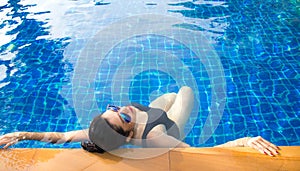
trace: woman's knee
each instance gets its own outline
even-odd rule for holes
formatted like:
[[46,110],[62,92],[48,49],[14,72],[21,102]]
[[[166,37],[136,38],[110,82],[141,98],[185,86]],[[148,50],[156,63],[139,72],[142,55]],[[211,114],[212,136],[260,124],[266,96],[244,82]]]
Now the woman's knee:
[[178,93],[178,94],[181,93],[186,96],[190,96],[192,99],[194,97],[194,93],[192,89],[193,88],[191,88],[187,86],[182,86],[184,87],[181,87]]
[[175,101],[177,94],[175,93],[166,93],[168,94],[164,94],[163,96],[165,100],[169,103],[173,103]]
[[153,101],[149,104],[149,107],[162,108],[160,109],[167,111],[165,110],[169,110],[170,107],[170,105],[171,107],[174,102],[176,98],[177,93],[168,93],[166,94],[165,94],[159,97]]

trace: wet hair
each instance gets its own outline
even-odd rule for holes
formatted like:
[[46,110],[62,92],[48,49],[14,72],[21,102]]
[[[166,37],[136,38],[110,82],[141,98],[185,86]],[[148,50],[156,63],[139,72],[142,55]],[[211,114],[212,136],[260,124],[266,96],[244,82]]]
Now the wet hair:
[[127,143],[126,139],[130,133],[130,131],[125,131],[119,126],[110,123],[104,118],[100,116],[102,115],[98,115],[98,116],[94,118],[90,125],[89,130],[89,137],[91,141],[91,142],[95,144],[97,149],[98,149],[98,152],[103,153],[106,151],[110,151],[116,149],[121,146]]

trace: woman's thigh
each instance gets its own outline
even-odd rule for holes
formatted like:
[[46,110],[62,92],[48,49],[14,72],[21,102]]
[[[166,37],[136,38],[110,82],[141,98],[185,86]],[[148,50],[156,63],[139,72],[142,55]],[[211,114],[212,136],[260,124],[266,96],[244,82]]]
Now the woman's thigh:
[[173,120],[178,126],[180,130],[181,136],[183,139],[184,128],[188,119],[189,119],[191,113],[194,106],[194,95],[193,91],[190,87],[184,86],[179,91],[173,104],[167,112],[169,118]]
[[166,94],[165,94],[157,98],[149,104],[149,107],[162,109],[163,110],[167,112],[170,109],[174,102],[176,98],[177,94],[175,93],[168,93]]

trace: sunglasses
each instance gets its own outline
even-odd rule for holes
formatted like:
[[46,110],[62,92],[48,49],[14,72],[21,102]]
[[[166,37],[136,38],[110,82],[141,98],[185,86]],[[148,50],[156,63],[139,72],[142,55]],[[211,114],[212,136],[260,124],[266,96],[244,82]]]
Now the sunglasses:
[[[119,114],[123,120],[127,123],[130,123],[131,121],[131,117],[128,115],[124,113],[119,113]],[[118,112],[120,109],[120,107],[113,105],[108,104],[106,110],[112,110],[110,111]]]

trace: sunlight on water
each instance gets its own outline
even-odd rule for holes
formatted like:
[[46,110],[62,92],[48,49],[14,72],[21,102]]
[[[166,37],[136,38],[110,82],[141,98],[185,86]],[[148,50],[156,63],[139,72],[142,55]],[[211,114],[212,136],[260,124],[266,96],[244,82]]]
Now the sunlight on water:
[[[106,49],[108,54],[103,54],[107,63],[96,72],[102,72],[102,78],[91,83],[99,85],[95,91],[98,102],[105,102],[118,95],[131,93],[123,91],[128,89],[122,86],[120,94],[113,95],[105,89],[118,85],[110,83],[112,78],[119,78],[123,75],[113,75],[114,71],[119,71],[114,62],[127,57],[126,54],[134,56],[129,64],[119,66],[133,66],[142,68],[147,61],[131,62],[142,56],[145,49],[157,49],[172,53],[184,66],[177,64],[172,65],[179,71],[188,70],[192,76],[183,74],[183,77],[195,77],[198,96],[200,107],[196,117],[192,117],[186,128],[190,131],[185,141],[194,146],[213,146],[239,137],[261,135],[279,145],[299,145],[300,124],[299,115],[300,98],[299,94],[299,55],[300,51],[299,38],[299,9],[295,1],[240,1],[236,0],[226,1],[185,1],[177,0],[161,1],[157,0],[141,1],[131,0],[125,1],[113,0],[109,1],[103,0],[55,1],[33,0],[24,1],[14,0],[10,1],[0,1],[0,114],[0,134],[15,131],[68,131],[88,127],[80,124],[85,118],[78,118],[75,111],[72,90],[72,81],[78,61],[84,50],[89,49]],[[194,52],[184,51],[183,45],[171,40],[183,34],[179,32],[168,40],[161,39],[155,40],[149,36],[142,41],[128,37],[119,38],[135,31],[129,29],[125,32],[112,30],[104,33],[115,24],[131,18],[138,18],[144,15],[159,15],[173,17],[181,21],[173,25],[173,30],[187,30],[204,36],[208,43],[220,58],[221,65],[224,70],[226,85],[226,103],[222,119],[213,135],[203,144],[198,141],[207,135],[200,135],[204,128],[204,124],[215,119],[208,117],[208,113],[214,109],[210,105],[222,106],[221,102],[211,103],[211,99],[224,89],[218,88],[214,95],[211,91],[214,87],[211,81],[217,82],[221,79],[217,76],[210,80],[205,63],[208,59],[195,60]],[[145,103],[156,96],[169,91],[175,91],[179,87],[172,80],[172,76],[148,71],[136,76],[128,85],[133,86],[130,90],[132,94],[139,92],[138,97],[146,97]],[[15,147],[80,147],[79,144],[52,145],[35,142],[22,142]],[[149,28],[149,33],[163,27],[144,19],[144,26],[136,26],[130,21],[126,28]],[[95,35],[99,35],[99,45],[86,47]],[[137,86],[145,79],[147,84],[158,85],[156,90],[149,87]],[[90,59],[99,59],[99,54],[90,55]],[[162,63],[157,58],[151,67]],[[201,47],[201,52],[205,54],[211,51]],[[197,49],[201,44],[190,45]],[[196,40],[190,35],[187,40]],[[129,43],[125,44],[124,38],[128,38]],[[107,79],[107,73],[112,74],[111,78]],[[210,61],[211,66],[219,65]],[[163,85],[167,83],[173,84],[168,86]],[[101,36],[106,39],[102,41]]]

